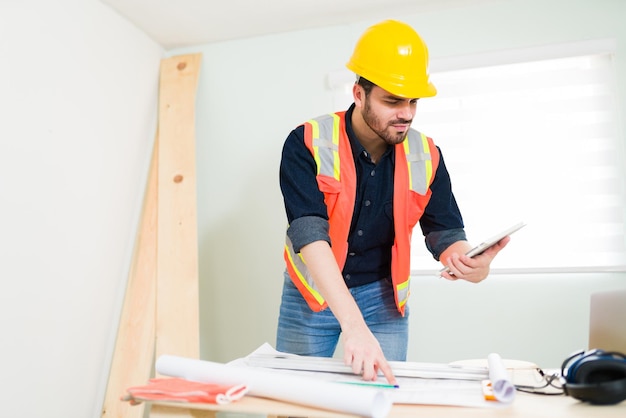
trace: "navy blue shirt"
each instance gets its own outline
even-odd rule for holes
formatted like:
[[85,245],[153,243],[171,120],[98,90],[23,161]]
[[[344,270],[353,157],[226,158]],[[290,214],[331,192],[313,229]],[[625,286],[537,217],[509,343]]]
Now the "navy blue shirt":
[[[394,146],[389,146],[377,163],[373,163],[369,154],[359,142],[352,129],[351,118],[354,105],[346,112],[346,130],[352,149],[357,175],[356,201],[348,241],[348,256],[342,273],[348,287],[363,285],[390,276],[391,264],[391,249],[394,239],[393,216],[393,191],[395,152]],[[287,232],[296,252],[309,243],[319,240],[325,240],[331,244],[328,234],[328,215],[323,193],[319,190],[316,179],[316,164],[304,141],[304,128],[302,124],[291,132],[284,143],[280,169],[280,181],[289,227]],[[419,222],[422,231],[426,238],[426,246],[436,259],[452,243],[465,238],[462,217],[451,190],[450,178],[441,155],[434,181],[431,186],[432,196]]]

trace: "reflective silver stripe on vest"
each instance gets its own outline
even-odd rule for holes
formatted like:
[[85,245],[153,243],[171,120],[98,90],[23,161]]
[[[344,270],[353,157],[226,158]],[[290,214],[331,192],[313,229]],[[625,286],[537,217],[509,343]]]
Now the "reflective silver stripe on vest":
[[432,159],[428,142],[426,136],[415,130],[410,129],[407,138],[404,143],[404,148],[406,155],[408,165],[409,177],[409,188],[414,191],[422,195],[426,194],[432,177]]
[[314,150],[314,157],[318,167],[318,173],[327,176],[340,180],[339,139],[339,133],[340,119],[338,115],[334,114],[328,114],[309,121],[312,127],[312,143]]
[[302,259],[300,255],[295,252],[293,245],[288,236],[286,238],[286,249],[292,265],[298,276],[298,280],[300,280],[321,306],[324,302],[324,298],[322,297],[311,276],[308,269]]
[[410,278],[405,281],[401,283],[396,286],[396,292],[397,294],[399,307],[401,307],[405,305],[408,300],[408,299],[410,292],[410,288],[409,284],[410,282]]

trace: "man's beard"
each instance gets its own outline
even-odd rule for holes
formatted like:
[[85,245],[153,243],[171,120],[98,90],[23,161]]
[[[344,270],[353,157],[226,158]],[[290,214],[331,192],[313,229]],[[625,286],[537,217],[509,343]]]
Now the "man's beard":
[[366,99],[364,103],[363,112],[363,118],[368,127],[389,145],[395,145],[401,143],[405,138],[408,132],[398,133],[390,132],[389,127],[395,124],[407,124],[410,126],[412,120],[395,120],[390,122],[385,126],[381,126],[383,125],[379,118],[373,113],[369,104],[369,99]]

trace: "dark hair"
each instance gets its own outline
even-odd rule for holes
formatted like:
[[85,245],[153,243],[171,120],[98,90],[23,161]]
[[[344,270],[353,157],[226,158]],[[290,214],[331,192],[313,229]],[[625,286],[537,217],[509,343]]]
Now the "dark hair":
[[363,77],[359,76],[357,76],[356,84],[360,85],[363,88],[365,92],[367,98],[375,85],[374,83]]

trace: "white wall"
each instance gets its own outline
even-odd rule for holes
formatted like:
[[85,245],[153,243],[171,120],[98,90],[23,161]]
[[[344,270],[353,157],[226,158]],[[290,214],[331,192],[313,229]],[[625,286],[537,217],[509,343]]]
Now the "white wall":
[[[158,66],[163,53],[160,47],[97,0],[7,1],[0,3],[0,239],[0,319],[2,367],[0,417],[99,417],[144,190],[156,122]],[[274,342],[283,265],[282,253],[285,219],[278,184],[278,165],[282,143],[290,129],[307,118],[331,110],[332,96],[325,86],[326,73],[342,69],[359,34],[373,21],[189,48],[204,55],[198,98],[197,130],[202,346],[202,358],[225,361],[244,355],[264,342]],[[626,286],[625,274],[583,274],[534,277],[494,277],[479,286],[417,278],[413,284],[410,360],[440,361],[483,356],[490,351],[551,366],[586,342],[588,295],[593,290]],[[622,24],[626,3],[620,0],[503,0],[471,9],[398,17],[414,25],[428,41],[435,57],[579,40],[612,37],[619,42],[618,70],[625,75],[626,29]],[[623,104],[626,100],[626,81],[622,75],[620,89]]]
[[0,387],[0,417],[55,417],[72,418],[99,417],[121,302],[135,238],[155,130],[159,64],[164,52],[158,45],[102,3],[95,0],[19,1],[0,1],[0,353],[2,360]]
[[[333,110],[331,93],[326,86],[327,73],[343,69],[357,38],[366,27],[380,19],[391,17],[409,22],[426,38],[434,59],[453,56],[594,39],[616,38],[621,103],[626,105],[626,28],[623,24],[626,2],[615,0],[502,0],[471,8],[419,15],[383,16],[366,22],[200,46],[177,50],[169,53],[202,52],[204,58],[198,95],[197,146],[201,295],[202,357],[222,362],[247,354],[265,341],[274,344],[283,268],[282,251],[286,222],[278,182],[278,167],[282,143],[291,129],[308,118]],[[494,350],[506,357],[532,361],[545,366],[558,366],[564,357],[587,344],[588,298],[592,291],[626,286],[626,274],[594,274],[522,276],[495,276],[480,285],[438,282],[433,277],[418,277],[413,281],[411,335],[408,359],[420,361],[447,361],[485,356]],[[476,187],[489,187],[487,182]]]

